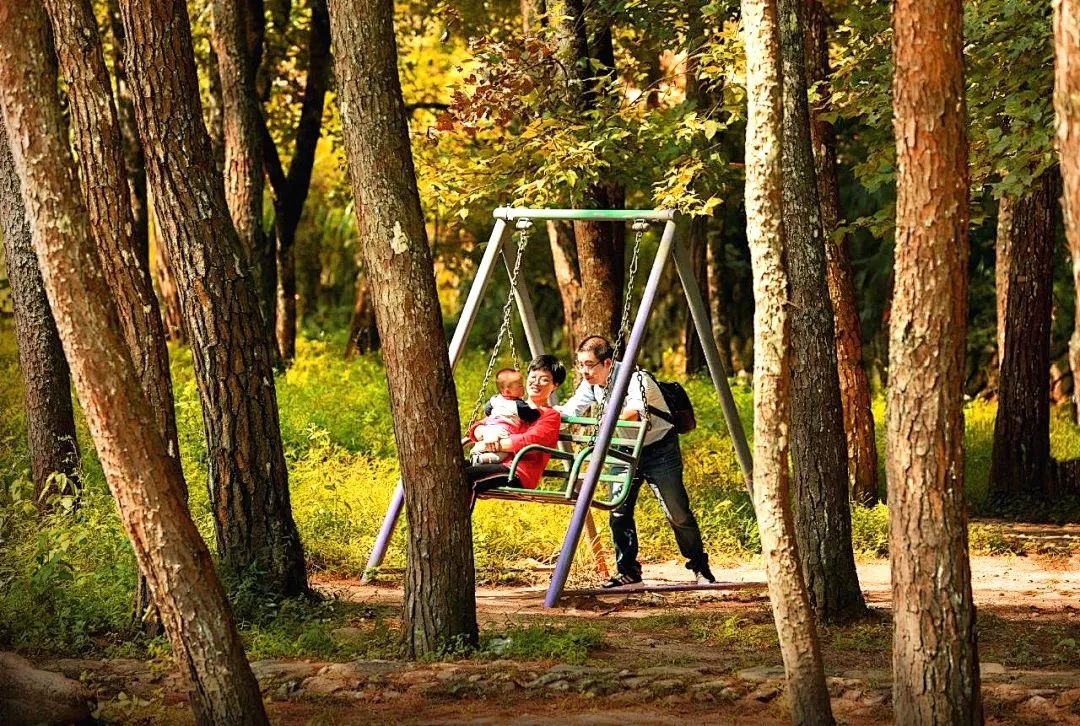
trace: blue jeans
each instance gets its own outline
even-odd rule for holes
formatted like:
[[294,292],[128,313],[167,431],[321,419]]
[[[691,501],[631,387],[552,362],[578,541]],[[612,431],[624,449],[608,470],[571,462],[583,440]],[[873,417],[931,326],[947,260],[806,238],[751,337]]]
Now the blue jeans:
[[620,573],[640,577],[641,566],[637,559],[638,541],[634,512],[642,483],[646,481],[655,493],[672,528],[681,553],[688,559],[687,568],[697,570],[708,562],[698,525],[690,506],[688,495],[683,482],[683,463],[677,434],[672,431],[659,441],[644,448],[630,492],[623,504],[610,512],[610,526],[614,542],[617,569]]

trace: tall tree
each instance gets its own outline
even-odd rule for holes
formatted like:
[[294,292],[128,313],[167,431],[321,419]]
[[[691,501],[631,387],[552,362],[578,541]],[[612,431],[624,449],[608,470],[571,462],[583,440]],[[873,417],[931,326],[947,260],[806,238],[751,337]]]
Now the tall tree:
[[[269,272],[260,269],[266,243],[262,224],[264,177],[262,161],[261,109],[256,89],[256,79],[262,47],[262,33],[255,30],[264,26],[261,3],[250,3],[246,0],[212,0],[213,41],[221,87],[226,199],[247,265],[257,286],[256,291],[263,289],[259,283]],[[269,318],[269,308],[273,299],[260,297],[259,302],[265,320]]]
[[868,377],[863,361],[861,329],[847,238],[837,231],[841,218],[835,129],[828,115],[831,109],[829,47],[828,30],[831,24],[820,0],[804,0],[806,11],[807,82],[816,88],[817,103],[813,109],[810,128],[816,166],[826,262],[826,276],[835,324],[835,341],[840,391],[847,448],[849,486],[852,499],[870,506],[877,501],[877,475],[878,459]]
[[23,378],[24,404],[35,505],[41,510],[47,510],[49,477],[55,473],[63,474],[75,483],[79,458],[72,402],[70,374],[31,243],[31,234],[22,199],[19,179],[13,164],[5,132],[0,137],[0,230],[3,234],[5,260],[10,287],[20,370]]
[[471,523],[460,443],[456,389],[450,369],[426,231],[417,187],[405,109],[398,72],[392,0],[332,0],[329,4],[337,85],[343,112],[343,132],[359,222],[365,268],[368,273],[387,375],[409,527],[404,619],[407,646],[413,656],[437,651],[459,642],[476,643],[477,636]]
[[179,0],[120,0],[121,14],[128,42],[127,69],[132,81],[140,138],[147,153],[147,170],[160,242],[166,246],[170,269],[175,275],[193,355],[207,441],[211,503],[222,565],[235,576],[258,576],[258,584],[279,595],[295,595],[307,590],[306,571],[299,535],[292,517],[273,375],[270,342],[264,330],[252,281],[239,262],[245,257],[228,212],[222,176],[217,173],[200,107],[190,27],[185,4]]
[[[573,224],[580,278],[579,296],[580,318],[578,323],[567,325],[572,330],[576,328],[590,334],[612,336],[620,323],[623,269],[619,262],[622,258],[622,246],[618,245],[614,226],[609,222],[580,221]],[[584,116],[595,112],[607,73],[596,76],[592,69],[584,0],[551,0],[547,5],[549,22],[554,31],[557,48],[557,57],[565,70],[568,99],[575,113]],[[601,184],[594,184],[589,187],[580,203],[584,208],[611,208],[621,205],[620,190]],[[610,28],[606,28],[606,42],[610,44]],[[602,28],[599,36],[603,40],[605,32]]]
[[754,443],[753,500],[761,535],[769,592],[787,678],[792,721],[801,724],[833,724],[833,720],[813,614],[803,580],[789,498],[788,440],[787,435],[790,389],[788,283],[783,257],[781,161],[782,117],[780,42],[776,0],[742,0],[742,19],[747,71],[746,186],[747,237],[750,246],[755,298]]
[[791,288],[791,343],[792,347],[791,446],[796,492],[795,522],[800,556],[812,607],[821,622],[840,623],[865,614],[865,606],[854,562],[848,489],[847,449],[837,368],[834,319],[826,279],[825,246],[811,136],[806,77],[803,0],[778,0],[781,41],[783,97],[783,220],[787,270]]
[[895,288],[890,325],[890,380],[887,405],[887,465],[894,628],[893,648],[894,716],[897,723],[982,723],[979,671],[968,553],[964,485],[964,426],[962,404],[967,297],[969,181],[963,65],[963,0],[896,0],[893,18],[893,94],[897,165]]
[[[1056,116],[1057,141],[1063,182],[1062,204],[1065,218],[1065,231],[1072,262],[1075,289],[1080,291],[1080,4],[1075,0],[1053,0],[1055,63],[1054,105]],[[1074,407],[1080,421],[1080,329],[1080,312],[1074,316],[1074,329],[1069,346],[1069,357],[1074,379]]]
[[1003,247],[1009,252],[998,264],[1005,267],[1007,277],[1004,322],[1004,346],[999,368],[998,406],[995,421],[989,485],[990,496],[1000,503],[1019,495],[1042,497],[1051,494],[1050,415],[1050,334],[1053,297],[1053,250],[1055,238],[1055,201],[1060,194],[1060,173],[1055,166],[1041,175],[1031,190],[1009,205],[1008,226],[997,230],[1008,237]]
[[182,474],[177,459],[169,454],[150,404],[141,390],[126,346],[117,331],[121,326],[93,244],[88,216],[77,182],[65,123],[56,92],[57,79],[47,42],[47,19],[39,2],[0,5],[0,104],[30,221],[35,252],[80,399],[110,488],[115,496],[141,571],[148,577],[182,673],[188,681],[195,718],[201,723],[267,724],[258,686],[249,666],[208,551],[187,512]]
[[1015,195],[1004,195],[999,199],[995,244],[995,286],[996,308],[996,336],[998,365],[1000,369],[1004,356],[1010,273],[1010,266],[1014,257],[1014,249],[1013,218],[1017,201]]
[[278,151],[264,122],[262,128],[265,166],[274,196],[277,269],[279,277],[277,288],[276,339],[280,355],[286,363],[294,358],[297,327],[297,292],[295,250],[296,233],[310,186],[317,145],[321,134],[323,112],[331,62],[329,21],[325,0],[311,0],[311,23],[308,36],[307,74],[295,136],[295,143],[287,174],[283,167]]

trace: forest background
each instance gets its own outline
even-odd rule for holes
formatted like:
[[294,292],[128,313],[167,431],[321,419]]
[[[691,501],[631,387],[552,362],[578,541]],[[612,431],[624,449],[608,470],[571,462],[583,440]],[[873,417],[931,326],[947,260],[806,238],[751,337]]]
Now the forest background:
[[[450,330],[460,311],[497,206],[579,206],[598,185],[623,190],[625,207],[672,207],[697,220],[714,327],[728,368],[745,382],[753,365],[751,276],[741,196],[745,103],[736,3],[628,2],[589,5],[612,28],[612,71],[593,109],[583,113],[559,93],[564,71],[540,27],[523,43],[528,3],[398,3],[400,70],[444,321]],[[289,319],[289,300],[296,301],[295,359],[288,324],[277,330],[282,362],[278,393],[294,515],[313,568],[351,577],[361,574],[398,474],[392,426],[346,172],[340,114],[331,80],[311,182],[290,258],[279,259],[278,319]],[[998,324],[995,290],[1001,199],[1022,200],[1053,165],[1053,56],[1049,4],[1030,1],[987,0],[964,5],[972,212],[967,370],[968,500],[970,512],[1077,521],[1075,499],[991,501],[987,490],[994,423]],[[82,493],[61,487],[52,513],[41,519],[35,514],[13,333],[5,317],[0,334],[0,640],[23,648],[130,649],[125,637],[137,578],[134,560],[80,418]],[[890,18],[887,3],[824,3],[831,20],[829,54],[833,71],[829,118],[836,127],[842,236],[850,252],[865,366],[870,373],[880,448],[884,438],[882,389],[886,381],[895,188],[891,109]],[[686,440],[688,479],[710,551],[736,558],[759,550],[756,522],[713,397],[687,335],[688,314],[672,271],[650,326],[643,363],[673,376],[686,376],[703,426]],[[311,4],[267,1],[266,49],[261,69],[263,107],[270,137],[288,169],[307,80]],[[477,508],[475,546],[480,581],[530,578],[530,562],[550,562],[560,546],[567,513],[561,509],[493,502]],[[1080,457],[1068,355],[1077,295],[1059,218],[1054,225],[1051,392],[1060,405],[1052,422],[1051,448],[1057,460]],[[579,273],[560,251],[558,228],[534,229],[524,273],[550,346],[565,357],[577,323],[565,283]],[[190,357],[180,327],[168,324],[182,461],[189,480],[192,514],[207,543],[215,540],[206,483],[206,451]],[[471,412],[507,290],[505,278],[496,277],[457,376],[462,417]],[[213,139],[221,140],[221,104],[208,1],[189,2],[206,120]],[[887,511],[882,505],[853,508],[854,548],[866,556],[887,552]],[[666,559],[675,555],[659,508],[649,499],[641,524],[648,558]],[[319,648],[318,626],[252,646],[256,654]],[[167,324],[179,315],[150,230],[151,258]],[[992,526],[973,525],[973,551],[1011,548]],[[107,59],[114,64],[110,3],[97,3]],[[271,184],[265,194],[263,229],[271,234],[276,222]],[[749,385],[735,389],[746,429],[752,416]],[[240,611],[257,572],[231,585]],[[393,548],[389,568],[403,567],[403,548]],[[649,260],[657,239],[646,236],[642,255]],[[294,265],[295,296],[288,289],[289,266]],[[0,280],[0,309],[10,311]],[[882,466],[876,496],[885,496]],[[590,577],[586,562],[574,577]]]

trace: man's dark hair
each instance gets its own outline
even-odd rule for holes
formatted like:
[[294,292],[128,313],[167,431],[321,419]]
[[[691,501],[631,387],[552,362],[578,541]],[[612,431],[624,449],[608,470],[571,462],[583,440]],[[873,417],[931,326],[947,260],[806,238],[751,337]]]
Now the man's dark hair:
[[592,352],[599,362],[613,359],[614,350],[610,342],[604,337],[597,335],[591,335],[582,340],[577,349],[577,352]]
[[556,386],[560,386],[565,380],[567,374],[564,366],[555,355],[545,354],[536,357],[530,363],[528,367],[528,371],[544,371],[550,374],[553,382]]

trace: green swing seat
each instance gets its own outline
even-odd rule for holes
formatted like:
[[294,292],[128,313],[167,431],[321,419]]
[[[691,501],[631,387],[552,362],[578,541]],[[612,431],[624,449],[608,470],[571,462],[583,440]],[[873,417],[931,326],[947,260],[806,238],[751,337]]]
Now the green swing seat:
[[[481,498],[575,505],[579,491],[579,481],[587,470],[593,454],[598,419],[587,417],[563,417],[563,424],[579,428],[560,431],[559,441],[562,448],[552,448],[534,444],[525,447],[516,454],[510,465],[509,479],[513,481],[522,456],[534,451],[546,452],[564,463],[564,468],[546,468],[540,483],[536,489],[508,486],[491,489],[479,494]],[[621,505],[627,498],[636,472],[648,427],[646,421],[627,421],[619,420],[605,459],[597,489],[590,504],[593,508],[609,511]],[[601,487],[607,486],[607,496],[601,496]]]

